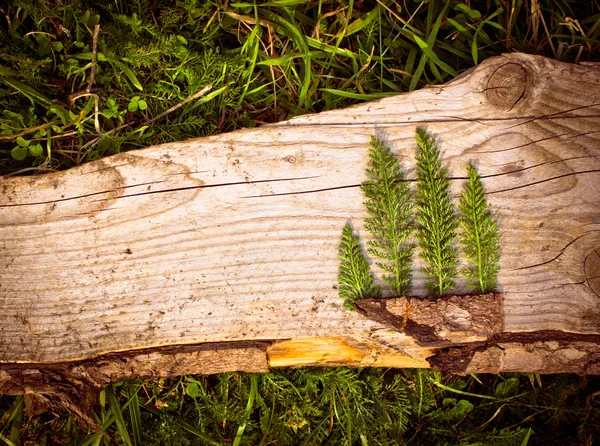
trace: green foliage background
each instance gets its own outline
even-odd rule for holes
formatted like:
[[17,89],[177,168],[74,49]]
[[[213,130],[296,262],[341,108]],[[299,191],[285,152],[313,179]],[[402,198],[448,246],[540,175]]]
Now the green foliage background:
[[[597,2],[556,0],[421,1],[365,0],[279,0],[248,2],[165,0],[59,1],[16,0],[0,4],[0,174],[28,174],[58,170],[128,150],[279,121],[300,114],[333,109],[446,81],[488,57],[513,50],[540,54],[566,61],[599,61],[600,12]],[[1,397],[0,442],[7,444],[141,444],[145,445],[240,444],[333,444],[490,445],[494,444],[591,445],[600,430],[597,378],[511,375],[458,378],[426,371],[340,368],[281,370],[262,375],[232,373],[206,377],[186,377],[170,381],[119,383],[108,388],[96,413],[106,432],[99,434],[84,433],[70,416],[51,413],[32,418],[23,415],[23,397]],[[99,24],[95,65],[92,60],[94,27]],[[209,85],[210,92],[183,103]]]
[[19,425],[20,441],[25,445],[78,444],[187,445],[417,445],[429,446],[446,445],[492,446],[497,445],[591,445],[600,433],[600,410],[597,393],[598,379],[563,375],[547,377],[514,374],[470,376],[465,378],[446,376],[427,370],[361,369],[336,368],[300,368],[274,371],[266,374],[229,373],[149,382],[133,381],[112,385],[103,392],[97,414],[105,433],[86,433],[68,415],[46,414],[26,420],[20,429],[23,398],[0,398],[0,409],[4,410],[0,440],[8,444],[11,426]]

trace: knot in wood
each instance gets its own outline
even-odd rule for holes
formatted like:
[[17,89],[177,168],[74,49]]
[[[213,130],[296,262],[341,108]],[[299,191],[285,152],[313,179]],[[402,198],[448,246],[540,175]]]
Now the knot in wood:
[[600,249],[595,249],[588,254],[584,262],[584,271],[586,279],[586,283],[595,294],[600,298],[600,255],[599,253]]
[[528,75],[526,69],[516,63],[506,63],[495,70],[490,77],[487,84],[485,93],[489,102],[499,108],[508,109],[512,108],[524,97],[528,83]]

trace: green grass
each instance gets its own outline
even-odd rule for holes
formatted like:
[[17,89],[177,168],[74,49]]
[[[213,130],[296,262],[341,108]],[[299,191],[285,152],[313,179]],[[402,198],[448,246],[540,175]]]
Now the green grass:
[[[128,150],[274,122],[301,114],[334,109],[451,80],[456,75],[491,56],[517,50],[572,62],[600,60],[600,11],[596,2],[499,0],[462,2],[277,0],[252,2],[132,0],[61,2],[16,0],[0,9],[0,174],[31,174],[59,170]],[[164,381],[119,383],[105,390],[96,414],[104,432],[89,435],[66,413],[29,417],[23,413],[23,397],[0,398],[0,444],[44,445],[49,444],[217,445],[222,444],[404,444],[539,445],[589,444],[600,435],[598,379],[571,376],[529,377],[522,375],[475,376],[467,378],[443,377],[429,371],[361,370],[337,369],[282,370],[262,375],[229,374]]]
[[[221,445],[225,444],[306,445],[376,444],[383,445],[538,445],[591,444],[591,439],[600,434],[600,406],[597,395],[599,379],[571,376],[483,375],[460,378],[425,370],[322,368],[276,370],[265,374],[230,373],[146,382],[132,381],[110,386],[102,393],[98,416],[103,431],[96,433],[85,432],[69,417],[49,413],[32,418],[22,415],[23,398],[0,398],[0,443],[9,444],[20,440],[23,445],[59,444],[67,441],[74,445]],[[17,417],[24,417],[23,429],[19,429],[21,421]],[[523,443],[529,433],[529,443]]]

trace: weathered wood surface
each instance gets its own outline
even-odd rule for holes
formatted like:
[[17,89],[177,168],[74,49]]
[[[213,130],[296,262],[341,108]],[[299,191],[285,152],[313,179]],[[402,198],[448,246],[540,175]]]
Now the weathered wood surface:
[[[283,123],[125,153],[59,173],[34,177],[1,179],[0,196],[0,360],[6,370],[21,363],[30,365],[92,360],[101,355],[171,346],[230,341],[271,341],[266,353],[269,365],[327,364],[424,366],[436,350],[364,316],[344,309],[336,291],[338,237],[348,218],[362,236],[364,212],[359,184],[365,179],[368,141],[374,133],[388,142],[406,166],[409,178],[414,178],[415,126],[425,126],[440,142],[443,160],[453,174],[452,187],[456,194],[464,182],[466,162],[472,159],[483,177],[490,204],[499,223],[502,246],[500,283],[505,332],[556,330],[582,335],[560,344],[567,350],[580,341],[590,348],[582,355],[566,354],[565,365],[577,355],[577,372],[591,371],[600,357],[594,335],[600,332],[600,74],[598,65],[575,66],[533,56],[513,54],[486,60],[477,69],[448,84],[337,111],[299,117]],[[532,363],[489,356],[477,371],[513,370],[515,363],[523,371],[556,371],[542,360]],[[416,257],[413,295],[425,295],[420,259]],[[16,376],[4,374],[0,388]]]

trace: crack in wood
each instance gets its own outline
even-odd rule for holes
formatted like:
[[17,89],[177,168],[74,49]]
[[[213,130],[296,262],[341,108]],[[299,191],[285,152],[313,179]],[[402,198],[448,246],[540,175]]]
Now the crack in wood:
[[[498,150],[483,151],[479,151],[476,153],[501,153],[521,149],[528,146],[537,144],[546,141],[551,141],[568,135],[568,133],[553,135],[546,138],[541,138],[537,140],[531,141],[527,143]],[[503,172],[498,174],[483,176],[481,177],[484,178],[491,177],[510,173],[512,172]],[[542,163],[533,167],[536,167],[540,165],[545,165],[553,163]],[[532,168],[528,167],[521,170],[526,170]],[[562,158],[559,162],[565,161]]]
[[[297,195],[314,193],[325,192],[336,190],[346,189],[353,188],[357,188],[361,186],[361,184],[353,184],[349,185],[339,186],[333,187],[301,191],[280,193],[257,195],[243,196],[239,198],[254,198],[273,197],[280,196]],[[447,178],[451,181],[461,181],[468,180],[468,177],[464,176],[452,176]],[[417,182],[416,178],[406,178],[408,179],[401,180],[401,182],[408,183],[415,183]],[[503,173],[494,175],[482,176],[484,178],[513,173],[514,172],[503,172]],[[524,170],[528,168],[522,169]]]
[[593,233],[600,232],[600,230],[589,230],[583,234],[579,236],[567,243],[555,257],[549,260],[535,264],[523,267],[511,269],[510,271],[519,271],[534,268],[541,266],[546,265],[559,259],[566,251],[572,244],[585,237]]
[[[507,130],[537,121],[552,120],[599,118],[600,114],[555,116],[572,110],[566,110],[564,111],[559,111],[554,114],[542,115],[523,115],[512,117],[498,117],[488,118],[484,117],[474,118],[451,116],[447,116],[443,118],[425,119],[412,119],[388,121],[384,120],[373,121],[331,122],[321,123],[301,121],[300,123],[300,118],[294,118],[297,122],[289,121],[270,125],[273,127],[333,127],[348,128],[369,126],[375,124],[379,127],[392,127],[404,125],[431,124],[463,122],[483,124],[489,122],[504,122],[520,120],[527,120],[502,129]],[[591,104],[572,109],[575,110],[600,106],[600,104]]]
[[[186,186],[161,190],[147,191],[133,194],[117,196],[116,199],[130,198],[162,193],[184,191],[198,189],[254,184],[292,181],[316,178],[319,176],[307,176],[305,177],[286,178],[233,182],[229,183],[209,184]],[[92,196],[106,194],[115,192],[121,189],[111,189],[113,190],[94,192],[71,197],[38,202],[6,204],[1,204],[0,208],[5,207],[29,206],[47,204],[75,200]],[[157,184],[165,183],[167,181],[156,181],[154,182],[142,183],[133,185],[125,186],[122,189],[127,189],[137,187],[144,185]],[[98,201],[105,201],[103,200],[95,200]]]
[[[0,204],[0,208],[5,208],[25,206],[31,206],[49,204],[64,202],[85,198],[97,195],[108,194],[118,191],[120,189],[111,189],[113,190],[108,190],[90,193],[72,197],[62,198],[49,200],[36,202],[21,203],[7,204]],[[113,198],[105,199],[108,200],[114,200],[114,196]]]
[[534,182],[512,187],[510,188],[486,192],[486,194],[496,194],[508,192],[545,183],[547,182],[556,180],[572,176],[587,174],[592,173],[599,173],[600,169],[592,169],[594,170],[584,171],[570,172],[565,174],[541,180]]
[[[561,164],[565,162],[578,159],[595,158],[599,158],[599,155],[590,155],[586,156],[582,156],[566,158],[562,159],[558,161],[545,162],[513,170],[500,172],[500,173],[480,175],[482,179],[485,179],[497,177],[501,177],[505,175],[509,175],[522,172],[540,167],[546,166],[551,166],[555,164]],[[489,152],[481,151],[475,152],[476,153],[497,153],[494,151],[487,151]],[[510,148],[506,150],[511,150]]]
[[154,191],[141,192],[139,193],[128,195],[124,195],[118,198],[128,198],[167,192],[174,192],[195,189],[206,189],[210,188],[234,186],[266,183],[285,182],[317,178],[320,176],[308,176],[304,177],[298,177],[274,179],[258,180],[213,184],[206,184],[198,186],[187,186],[176,188]]
[[598,253],[598,249],[593,249],[586,257],[584,261],[584,266],[585,282],[590,289],[596,296],[600,297],[600,276],[600,254]]
[[256,198],[271,197],[293,195],[297,195],[315,193],[337,190],[352,188],[360,187],[360,184],[349,185],[341,186],[311,190],[292,192],[278,193],[257,195],[243,196],[239,198]]
[[[276,182],[294,181],[315,178],[319,176],[306,176],[289,178],[258,180],[226,183],[197,185],[180,187],[161,190],[148,191],[115,197],[118,199],[136,197],[161,193],[173,192],[207,188]],[[50,200],[37,202],[4,204],[0,204],[0,208],[5,207],[30,206],[56,203],[79,199],[99,195],[113,193],[119,190],[129,189],[146,185],[160,184],[166,181],[155,181],[125,186],[121,189],[114,189],[89,193],[71,197]],[[598,173],[600,170],[596,170],[573,172],[527,184],[516,186],[512,188],[487,192],[490,194],[507,192],[575,175],[590,173]],[[256,198],[270,196],[279,196],[292,195],[321,192],[350,188],[359,187],[360,184],[349,185],[303,191],[261,195],[244,196],[240,198]],[[528,167],[518,170],[483,176],[482,178],[494,177],[522,171],[552,163],[542,163],[537,165]],[[450,180],[464,180],[468,177],[451,177]],[[417,179],[407,179],[406,182],[415,182]],[[575,157],[570,159],[585,158],[583,157]],[[565,160],[553,162],[556,163],[564,162]]]

